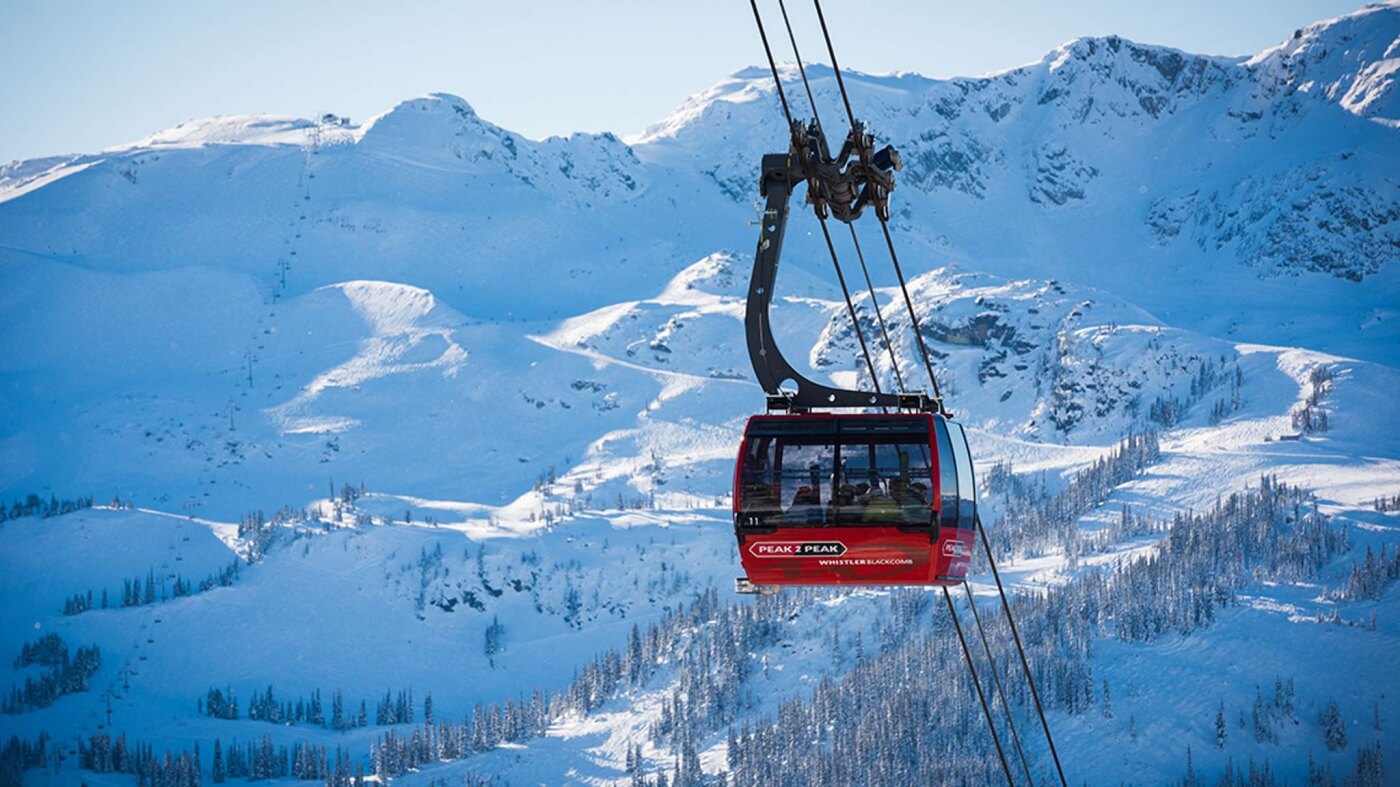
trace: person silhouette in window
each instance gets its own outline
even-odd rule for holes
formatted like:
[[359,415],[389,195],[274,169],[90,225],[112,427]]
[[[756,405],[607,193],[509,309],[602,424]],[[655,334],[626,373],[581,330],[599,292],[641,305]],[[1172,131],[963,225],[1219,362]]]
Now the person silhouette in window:
[[823,513],[819,495],[812,487],[804,485],[799,487],[794,496],[789,513],[793,520],[800,523],[812,525],[823,525]]
[[893,498],[882,494],[877,488],[871,495],[862,515],[862,522],[869,524],[894,524],[898,521],[900,513],[897,503]]

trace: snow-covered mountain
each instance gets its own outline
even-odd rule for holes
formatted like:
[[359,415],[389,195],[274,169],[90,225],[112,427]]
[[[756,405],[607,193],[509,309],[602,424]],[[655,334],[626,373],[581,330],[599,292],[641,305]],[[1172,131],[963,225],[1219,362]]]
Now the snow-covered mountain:
[[[481,732],[488,752],[406,777],[623,784],[641,771],[755,777],[765,724],[906,659],[929,657],[909,643],[946,630],[919,594],[799,595],[755,605],[726,593],[737,566],[726,519],[734,446],[743,419],[761,404],[741,339],[759,156],[786,146],[772,75],[755,67],[727,77],[633,139],[584,134],[533,141],[489,123],[454,95],[417,97],[367,121],[249,116],[202,119],[103,151],[0,166],[0,490],[6,509],[0,654],[56,631],[71,649],[97,642],[103,655],[86,691],[0,718],[0,734],[90,740],[112,702],[111,728],[173,752],[200,742],[206,779],[213,740],[342,747],[360,765],[388,728],[411,736],[409,723],[274,726],[247,718],[253,690],[295,702],[317,690],[375,710],[386,689],[431,693],[440,719],[524,698],[518,729]],[[1192,766],[1210,775],[1254,759],[1299,782],[1312,758],[1343,776],[1375,750],[1399,762],[1394,676],[1378,666],[1365,684],[1318,653],[1383,667],[1400,657],[1394,585],[1366,585],[1400,546],[1400,524],[1374,500],[1400,494],[1400,104],[1400,7],[1390,3],[1310,26],[1256,57],[1208,57],[1107,37],[1072,40],[1036,63],[975,79],[851,73],[846,79],[856,113],[903,153],[893,226],[923,329],[953,408],[971,428],[986,490],[983,505],[1016,586],[1102,600],[1094,583],[1156,548],[1172,518],[1279,479],[1299,512],[1248,521],[1301,539],[1303,499],[1325,520],[1306,568],[1228,561],[1228,609],[1210,624],[1149,641],[1116,628],[1133,609],[1115,609],[1041,656],[1057,670],[1092,672],[1050,702],[1071,777],[1092,783],[1176,781]],[[794,211],[774,313],[781,345],[814,376],[853,386],[867,377],[814,218]],[[873,299],[852,267],[857,309],[886,386],[895,374],[876,327],[877,303],[904,373],[919,355],[876,227],[856,227],[876,282]],[[1108,484],[1094,470],[1127,433],[1155,432],[1161,454]],[[1234,729],[1277,676],[1298,683],[1267,710],[1269,734]],[[807,69],[828,127],[844,118],[830,68]],[[970,685],[947,683],[938,701],[962,696],[960,736],[979,731]],[[75,495],[136,505],[37,517]],[[238,722],[206,710],[209,689],[232,691],[243,706]],[[989,741],[974,738],[964,779],[987,765]],[[60,782],[95,778],[73,765],[77,750],[57,769]],[[1217,705],[1230,715],[1229,745],[1215,746]],[[1323,738],[1340,722],[1353,742],[1333,751]],[[695,710],[702,675],[724,690]],[[40,678],[39,663],[17,666],[10,683]],[[531,692],[567,691],[567,700],[530,704]],[[796,68],[782,74],[804,115]],[[1346,719],[1320,723],[1335,698]],[[1044,776],[1045,747],[1027,742]],[[1028,631],[1044,612],[1027,601]]]

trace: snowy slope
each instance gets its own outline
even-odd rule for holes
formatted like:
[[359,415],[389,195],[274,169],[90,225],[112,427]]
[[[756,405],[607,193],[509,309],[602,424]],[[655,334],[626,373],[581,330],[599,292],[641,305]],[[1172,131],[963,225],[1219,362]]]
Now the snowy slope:
[[[592,658],[716,588],[724,599],[738,569],[727,519],[735,437],[760,400],[741,337],[759,154],[784,147],[771,76],[757,67],[733,74],[633,139],[583,134],[534,142],[490,123],[453,95],[414,98],[365,123],[246,115],[199,120],[100,152],[0,166],[0,405],[0,499],[85,495],[141,506],[0,521],[0,658],[49,631],[104,652],[90,690],[0,721],[0,735],[92,735],[113,703],[112,728],[164,748],[212,747],[214,739],[345,746],[362,765],[383,728],[338,730],[208,718],[195,710],[208,688],[232,688],[241,702],[272,684],[281,698],[342,690],[353,707],[401,689],[432,695],[440,716],[457,721],[478,705],[564,689]],[[1070,41],[1038,62],[985,77],[933,81],[913,74],[848,76],[856,112],[903,152],[894,228],[922,327],[953,408],[970,427],[980,471],[1008,472],[1043,497],[1061,493],[1130,431],[1157,430],[1162,457],[1075,515],[1077,538],[1007,554],[1006,579],[1026,591],[1065,584],[1155,548],[1160,530],[1116,531],[1124,507],[1149,518],[1203,510],[1270,475],[1315,493],[1319,509],[1350,531],[1352,548],[1307,582],[1253,582],[1211,628],[1149,644],[1106,642],[1093,652],[1094,675],[1114,685],[1115,720],[1056,708],[1051,717],[1075,780],[1163,784],[1184,774],[1184,745],[1208,776],[1255,756],[1297,784],[1312,754],[1344,773],[1372,740],[1396,763],[1395,676],[1378,666],[1365,685],[1334,664],[1387,665],[1400,655],[1395,586],[1368,600],[1336,595],[1367,548],[1400,550],[1395,514],[1373,510],[1372,500],[1400,493],[1400,267],[1400,118],[1393,89],[1400,7],[1385,4],[1309,27],[1253,58],[1204,57],[1109,37]],[[546,735],[406,777],[415,782],[480,773],[514,783],[627,783],[627,747],[644,743],[645,771],[671,770],[683,747],[653,742],[651,730],[683,680],[682,664],[665,662],[646,684],[607,696],[593,712],[553,718]],[[753,653],[742,722],[765,724],[785,702],[852,675],[855,631],[868,644],[942,628],[941,608],[908,622],[894,594],[867,592],[793,601]],[[774,313],[780,346],[814,377],[854,386],[867,378],[813,217],[794,211]],[[842,234],[836,238],[882,385],[895,387],[873,309],[888,322],[901,371],[913,375],[919,353],[876,230],[858,227],[876,285],[866,293]],[[1280,674],[1299,678],[1299,728],[1270,743],[1238,735],[1217,751],[1210,728],[1217,702],[1243,709]],[[123,580],[152,576],[163,589],[216,574],[242,560],[232,585],[120,609]],[[1350,748],[1323,749],[1316,714],[1333,697],[1348,715]],[[843,115],[830,69],[808,69],[827,123]],[[708,774],[727,770],[721,727],[693,743]],[[994,532],[1014,502],[991,484],[982,509]],[[117,607],[63,615],[65,600],[91,590]],[[69,758],[53,781],[132,780],[76,770]],[[290,506],[261,536],[238,520]],[[0,693],[39,673],[32,665],[0,680]],[[1297,419],[1307,406],[1328,428],[1305,432]],[[1380,700],[1383,725],[1370,730],[1370,702]],[[957,711],[975,729],[975,703]]]
[[[173,747],[188,739],[187,721],[197,734],[247,737],[269,731],[264,723],[196,721],[195,701],[211,688],[232,687],[241,701],[270,684],[287,695],[342,689],[353,702],[374,701],[387,689],[411,688],[456,715],[478,702],[504,700],[538,686],[562,686],[579,665],[572,654],[587,654],[623,637],[634,623],[645,625],[662,609],[689,598],[693,587],[717,582],[732,549],[679,516],[666,518],[618,516],[573,522],[567,532],[474,544],[452,529],[395,526],[302,530],[252,566],[243,566],[233,585],[145,606],[94,610],[70,617],[59,614],[69,594],[106,590],[117,608],[123,572],[144,577],[149,567],[168,585],[175,572],[198,579],[227,565],[236,553],[197,522],[148,512],[95,510],[50,520],[17,520],[3,528],[7,565],[3,650],[14,651],[40,633],[55,632],[74,645],[98,642],[104,650],[104,668],[93,678],[96,691],[63,697],[50,708],[0,719],[4,736],[44,729],[95,732],[93,708],[106,704],[93,695],[111,685],[123,685],[112,718],[121,729],[159,731],[158,744]],[[494,663],[482,656],[483,633],[495,617],[507,623],[500,656]],[[575,615],[565,605],[569,589],[581,593]],[[51,561],[61,554],[67,567],[55,573]],[[178,728],[164,728],[165,719],[182,719]],[[369,734],[354,742],[368,746]],[[663,562],[647,556],[662,551]]]

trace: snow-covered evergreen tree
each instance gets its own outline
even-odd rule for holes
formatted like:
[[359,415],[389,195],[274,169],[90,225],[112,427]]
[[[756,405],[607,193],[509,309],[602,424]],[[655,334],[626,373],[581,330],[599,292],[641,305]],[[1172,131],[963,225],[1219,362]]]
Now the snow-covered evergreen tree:
[[1339,704],[1334,700],[1329,700],[1320,716],[1319,722],[1323,729],[1323,735],[1325,743],[1329,751],[1337,751],[1343,749],[1347,746],[1347,739],[1346,724],[1342,716]]

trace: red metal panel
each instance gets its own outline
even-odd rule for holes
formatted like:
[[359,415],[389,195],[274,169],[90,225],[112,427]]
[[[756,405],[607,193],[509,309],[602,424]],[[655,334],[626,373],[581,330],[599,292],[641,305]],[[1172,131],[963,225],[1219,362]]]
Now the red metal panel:
[[958,583],[966,576],[973,545],[972,532],[945,529],[933,544],[927,534],[904,532],[892,527],[805,527],[783,528],[773,533],[744,535],[739,556],[749,581],[757,585],[949,585]]

